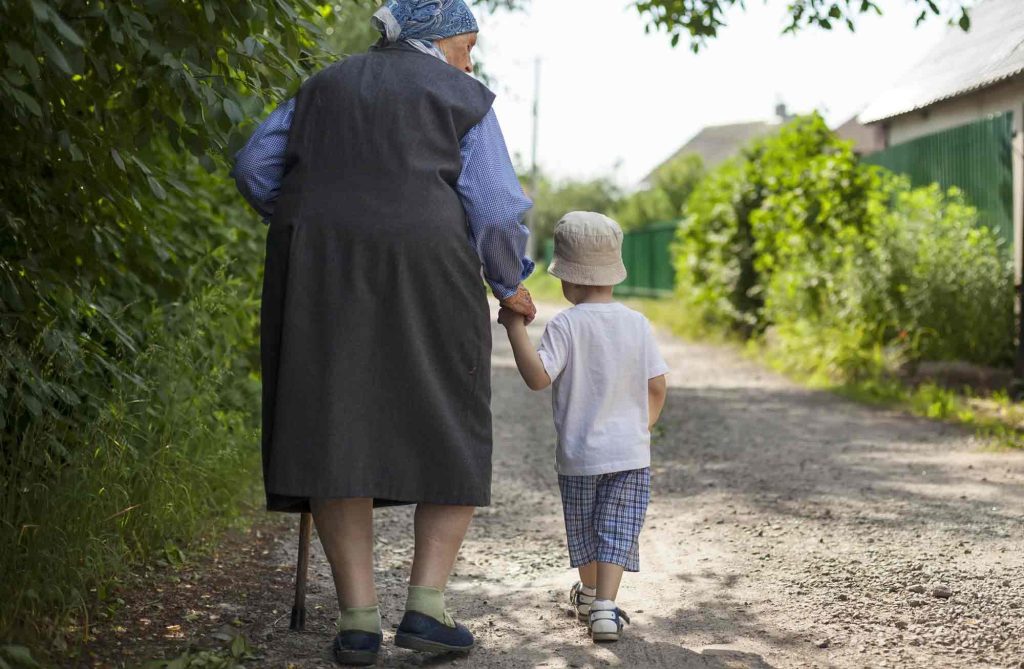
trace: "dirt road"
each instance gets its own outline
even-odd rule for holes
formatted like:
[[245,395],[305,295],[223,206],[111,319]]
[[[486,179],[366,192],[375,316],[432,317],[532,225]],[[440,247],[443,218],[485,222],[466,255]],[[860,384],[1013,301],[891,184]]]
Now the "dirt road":
[[[381,666],[552,667],[1024,667],[1024,453],[990,453],[959,428],[857,406],[828,394],[802,389],[721,347],[688,344],[662,335],[663,352],[673,369],[666,412],[653,448],[654,494],[642,540],[640,574],[626,576],[618,603],[634,617],[623,642],[596,647],[567,611],[566,594],[575,577],[567,567],[553,459],[549,392],[530,393],[518,378],[503,332],[496,327],[494,365],[494,505],[480,512],[468,536],[450,588],[449,606],[477,634],[478,647],[468,659],[423,658],[391,646],[390,628],[400,619],[411,552],[411,510],[390,509],[378,513],[378,576],[386,631]],[[317,546],[311,584],[309,628],[303,635],[288,632],[286,611],[294,540],[291,521],[265,557],[279,566],[277,585],[248,598],[242,614],[262,655],[256,666],[328,667],[335,604],[327,566]],[[534,334],[559,307],[544,306]]]

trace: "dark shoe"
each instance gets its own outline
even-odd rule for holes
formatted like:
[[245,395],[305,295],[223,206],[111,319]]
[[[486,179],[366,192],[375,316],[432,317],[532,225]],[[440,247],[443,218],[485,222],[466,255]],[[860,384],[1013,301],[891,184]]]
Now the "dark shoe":
[[451,627],[436,619],[415,611],[407,611],[398,628],[395,638],[395,644],[400,647],[418,651],[431,652],[468,652],[474,647],[474,637],[464,625],[455,623],[455,627]]
[[354,666],[368,666],[376,664],[382,638],[381,633],[371,633],[359,630],[347,630],[338,633],[333,644],[334,657],[339,664]]

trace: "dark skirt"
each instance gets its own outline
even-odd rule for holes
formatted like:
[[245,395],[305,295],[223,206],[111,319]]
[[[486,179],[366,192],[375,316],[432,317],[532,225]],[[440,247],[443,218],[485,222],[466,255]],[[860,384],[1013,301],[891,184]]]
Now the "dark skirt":
[[452,235],[452,226],[424,221],[417,227],[400,229],[349,219],[325,217],[296,226],[272,224],[268,234],[262,317],[262,351],[264,374],[264,472],[268,510],[307,511],[309,498],[373,497],[376,504],[428,503],[482,506],[490,503],[491,448],[489,308],[476,257],[464,234]]

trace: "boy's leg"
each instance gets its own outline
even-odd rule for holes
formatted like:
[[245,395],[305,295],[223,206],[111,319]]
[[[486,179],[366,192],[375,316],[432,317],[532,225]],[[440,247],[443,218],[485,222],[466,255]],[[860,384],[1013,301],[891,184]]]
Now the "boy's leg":
[[597,582],[596,591],[596,599],[615,601],[620,584],[624,569],[622,565],[604,562],[596,562],[596,578]]
[[597,537],[594,531],[594,507],[598,476],[577,476],[559,475],[558,480],[562,500],[567,543],[571,566],[579,569],[580,580],[569,592],[570,602],[581,620],[586,620],[596,592],[596,577]]
[[[594,521],[598,543],[596,560],[600,563],[619,566],[625,571],[635,572],[639,570],[639,535],[643,525],[650,496],[650,468],[644,468],[603,475],[597,487],[597,495]],[[608,578],[616,579],[610,572],[606,576],[606,587],[613,583]],[[601,578],[599,563],[599,583]]]
[[[594,531],[594,513],[598,476],[578,476],[558,475],[569,556],[571,566],[580,569],[581,581],[583,581],[584,569],[594,564],[597,558],[598,538]],[[584,583],[589,586],[595,586],[596,572],[595,566],[594,579]]]
[[588,620],[591,606],[597,594],[597,561],[592,561],[578,568],[580,579],[570,590],[570,602],[576,610],[577,615],[580,620]]
[[598,483],[595,516],[595,525],[598,538],[598,593],[591,607],[590,618],[591,634],[595,641],[617,641],[624,620],[628,623],[628,617],[620,610],[615,602],[623,571],[639,571],[638,540],[645,516],[650,494],[650,473],[649,468],[604,474]]
[[596,589],[598,580],[598,563],[595,561],[591,561],[584,565],[579,567],[578,572],[579,570],[580,581],[583,586],[589,589]]

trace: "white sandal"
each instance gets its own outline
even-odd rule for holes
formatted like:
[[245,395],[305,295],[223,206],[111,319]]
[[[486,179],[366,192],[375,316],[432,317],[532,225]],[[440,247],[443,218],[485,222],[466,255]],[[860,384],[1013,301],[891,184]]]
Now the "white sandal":
[[591,606],[589,616],[589,624],[592,638],[594,642],[614,642],[618,640],[625,623],[630,623],[629,615],[617,607],[614,603],[607,600],[600,600]]
[[569,594],[570,602],[576,612],[578,619],[583,622],[588,622],[592,603],[596,597],[584,593],[582,583],[578,580],[572,587]]

